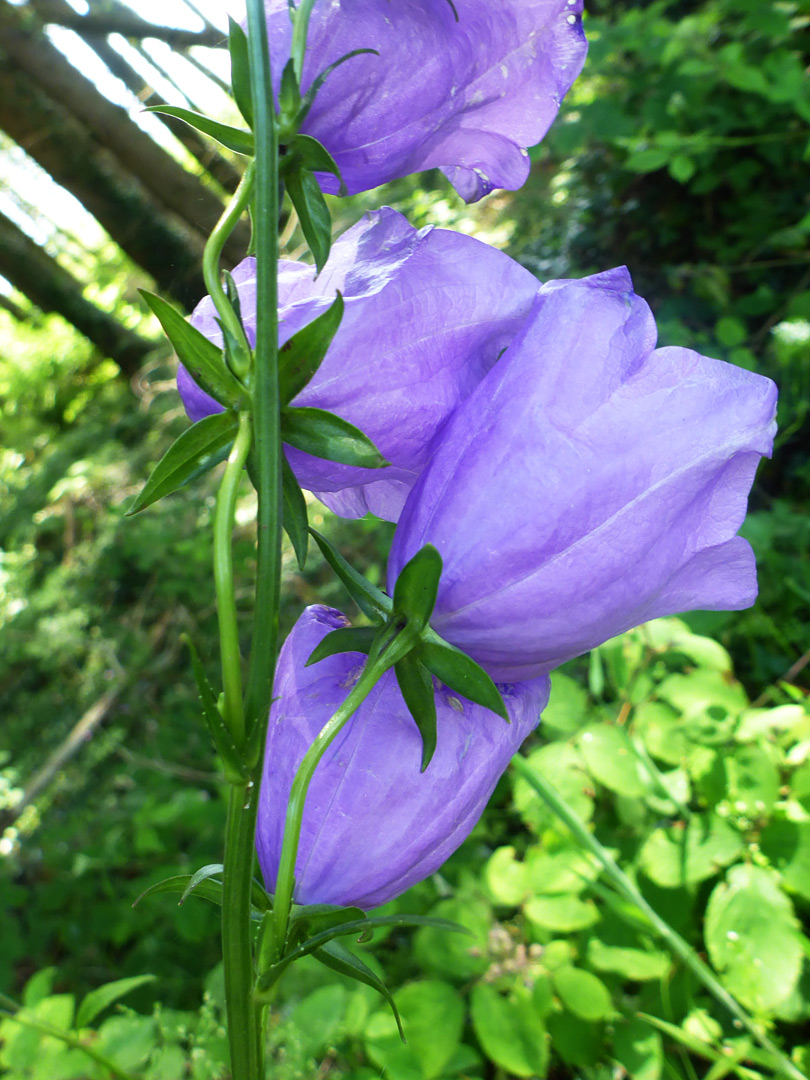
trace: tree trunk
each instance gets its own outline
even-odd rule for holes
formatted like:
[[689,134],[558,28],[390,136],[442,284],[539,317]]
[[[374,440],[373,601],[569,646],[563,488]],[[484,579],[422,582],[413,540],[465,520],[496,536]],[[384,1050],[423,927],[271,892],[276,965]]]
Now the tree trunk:
[[138,370],[147,354],[154,349],[154,345],[121,326],[117,320],[85,299],[82,294],[82,285],[66,270],[9,220],[0,214],[0,273],[44,312],[57,312],[70,322],[108,357],[115,361],[124,374],[131,376]]

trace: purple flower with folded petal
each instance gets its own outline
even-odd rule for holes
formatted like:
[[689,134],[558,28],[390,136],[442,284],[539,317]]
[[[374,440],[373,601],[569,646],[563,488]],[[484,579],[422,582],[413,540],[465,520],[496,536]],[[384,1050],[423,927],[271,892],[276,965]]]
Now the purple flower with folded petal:
[[521,334],[444,429],[432,459],[408,499],[394,539],[389,566],[391,585],[405,562],[427,541],[437,546],[445,564],[432,624],[438,633],[473,657],[496,679],[530,679],[646,620],[691,609],[741,609],[756,597],[756,568],[749,544],[737,535],[759,458],[772,451],[776,390],[771,380],[679,347],[656,348],[656,326],[647,304],[634,294],[625,268],[577,281],[555,281],[543,286]]
[[[427,459],[432,438],[455,408],[468,396],[517,333],[537,294],[538,282],[531,273],[500,252],[468,236],[429,227],[416,231],[400,213],[387,208],[369,215],[336,240],[325,268],[317,278],[310,264],[282,261],[279,268],[280,344],[326,309],[340,289],[345,301],[344,319],[320,369],[292,404],[331,410],[363,431],[392,465],[379,471],[338,464],[287,448],[288,458],[302,486],[315,493],[337,513],[353,518],[369,512],[396,521],[409,491]],[[247,334],[253,345],[256,319],[255,259],[247,258],[234,272]],[[180,367],[177,384],[190,418],[195,421],[222,408]],[[205,297],[192,316],[192,324],[214,342],[223,343],[212,300]]]
[[[453,0],[326,0],[318,0],[312,14],[302,78],[303,92],[327,67],[356,49],[374,49],[378,53],[355,56],[329,74],[300,130],[322,142],[334,157],[350,194],[368,190],[392,179],[440,166],[465,200],[475,201],[496,187],[515,190],[525,182],[530,167],[526,149],[541,140],[557,113],[561,101],[582,68],[587,48],[581,25],[582,0]],[[287,0],[265,0],[275,92],[291,50],[291,27]],[[336,178],[323,176],[323,190],[337,192]]]
[[[385,903],[437,869],[470,833],[513,754],[537,723],[548,698],[549,683],[546,677],[525,684],[501,687],[512,723],[439,687],[437,694],[437,749],[425,774],[420,773],[422,740],[399,691],[393,670],[384,676],[325,753],[314,774],[306,800],[295,877],[297,902],[357,905],[366,909]],[[337,654],[306,668],[310,653],[330,631],[349,623],[337,610],[316,605],[304,611],[282,649],[275,680],[257,822],[257,850],[267,889],[274,892],[289,792],[295,771],[310,744],[346,697],[366,658],[360,654]]]

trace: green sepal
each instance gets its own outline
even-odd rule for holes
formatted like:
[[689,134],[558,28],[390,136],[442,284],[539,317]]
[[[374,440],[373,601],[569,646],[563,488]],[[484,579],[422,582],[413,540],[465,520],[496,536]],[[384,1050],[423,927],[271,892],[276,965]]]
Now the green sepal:
[[279,350],[279,388],[282,405],[286,406],[310,381],[320,366],[340,325],[344,311],[343,296],[338,292],[332,305],[315,319],[292,336]]
[[241,326],[242,324],[241,303],[237,286],[233,277],[229,270],[226,269],[222,271],[222,276],[226,295]]
[[298,133],[290,140],[287,156],[283,159],[281,166],[282,178],[286,168],[302,168],[315,172],[333,174],[340,184],[339,195],[346,195],[346,187],[335,159],[323,144],[311,136]]
[[156,975],[145,974],[115,980],[102,985],[90,991],[84,998],[78,1008],[73,1026],[77,1030],[89,1027],[99,1014],[116,1001],[140,987],[156,980]]
[[418,658],[428,671],[448,687],[467,699],[492,711],[510,723],[507,710],[500,692],[491,677],[467,654],[439,638],[433,631],[429,630],[419,647]]
[[195,645],[186,633],[180,636],[189,650],[193,672],[205,719],[213,742],[222,764],[224,774],[227,781],[233,784],[243,784],[247,778],[248,774],[232,736],[219,711],[213,689],[208,681],[201,661]]
[[334,630],[327,634],[313,651],[304,666],[310,666],[330,656],[352,652],[368,655],[378,635],[378,627],[349,627]]
[[320,409],[308,407],[296,407],[287,405],[281,409],[281,437],[283,442],[311,455],[346,465],[372,469],[385,467],[389,464],[366,435],[353,425],[332,413]]
[[364,962],[347,948],[343,943],[333,941],[314,951],[313,955],[318,961],[335,972],[371,987],[381,994],[391,1009],[397,1025],[401,1040],[406,1042],[400,1016],[394,999],[386,986]]
[[391,613],[392,603],[389,597],[355,570],[329,542],[326,538],[310,527],[309,531],[315,540],[325,560],[343,583],[352,598],[363,613],[369,618],[378,623]]
[[294,159],[289,168],[282,171],[288,193],[295,209],[305,239],[313,257],[318,274],[322,270],[328,258],[331,247],[332,227],[330,213],[319,185],[313,173]]
[[236,376],[246,377],[250,371],[252,360],[249,348],[234,335],[226,324],[218,318],[215,319],[223,335],[224,351],[227,366]]
[[303,570],[306,564],[308,549],[308,517],[306,501],[301,488],[287,460],[286,455],[282,453],[281,467],[282,475],[283,525],[293,547],[299,569]]
[[249,126],[253,128],[253,115],[249,68],[249,53],[246,35],[242,27],[229,15],[229,50],[231,61],[231,81],[233,97],[238,109]]
[[425,544],[402,568],[395,584],[393,599],[393,610],[396,614],[404,616],[410,627],[420,633],[428,624],[435,605],[442,568],[442,559],[437,549],[432,544]]
[[159,296],[144,290],[140,290],[142,297],[159,321],[179,359],[197,384],[207,393],[224,406],[238,406],[248,401],[248,394],[224,364],[222,351],[195,328],[175,309]]
[[247,156],[254,156],[254,140],[252,132],[221,123],[194,111],[182,107],[166,105],[149,106],[145,110],[171,116],[183,121],[191,127],[202,132],[236,153]]
[[181,434],[169,448],[156,466],[144,487],[126,512],[126,516],[132,516],[162,498],[176,491],[217,465],[226,458],[235,439],[238,426],[236,415],[230,411],[204,417]]
[[288,146],[292,141],[299,125],[299,112],[301,105],[301,96],[294,62],[291,57],[283,68],[280,82],[278,106],[279,116],[279,141],[282,146]]
[[437,718],[435,698],[435,690],[432,677],[420,662],[415,652],[411,652],[396,663],[394,668],[398,684],[404,700],[418,728],[422,742],[421,773],[426,770],[436,749],[437,735]]

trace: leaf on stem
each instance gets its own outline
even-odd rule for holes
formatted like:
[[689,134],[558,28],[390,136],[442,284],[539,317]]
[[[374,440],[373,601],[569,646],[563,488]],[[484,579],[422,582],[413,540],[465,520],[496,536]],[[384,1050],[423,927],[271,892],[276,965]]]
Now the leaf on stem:
[[324,965],[334,971],[371,987],[383,996],[393,1012],[402,1041],[406,1042],[399,1013],[391,993],[385,985],[365,963],[340,942],[333,941],[314,951],[313,955]]
[[389,464],[366,435],[353,425],[332,413],[317,408],[285,406],[281,411],[281,437],[283,442],[314,456],[347,465],[368,468],[383,468]]
[[205,719],[218,754],[222,762],[224,774],[229,783],[242,783],[248,777],[231,734],[218,709],[214,692],[206,676],[197,650],[189,636],[184,633],[181,637],[189,651],[194,675]]
[[252,129],[253,123],[253,115],[251,91],[250,87],[249,54],[246,34],[242,27],[229,15],[229,49],[231,61],[231,82],[234,101],[246,122]]
[[428,766],[436,749],[437,735],[437,717],[433,679],[414,653],[410,652],[395,664],[395,672],[398,684],[404,700],[418,728],[422,741],[422,750],[421,771],[424,772]]
[[319,185],[313,173],[300,162],[293,161],[288,169],[283,172],[288,193],[295,209],[307,244],[313,256],[318,274],[322,270],[328,258],[331,246],[332,229],[330,213]]
[[316,541],[326,561],[343,583],[352,598],[365,615],[376,622],[386,618],[391,611],[392,603],[389,597],[360,574],[332,546],[329,541],[311,527],[309,531]]
[[329,308],[310,323],[295,334],[279,349],[279,387],[282,404],[287,405],[307,385],[319,368],[341,323],[344,311],[343,296],[338,292],[335,300]]
[[415,554],[401,570],[394,588],[393,609],[395,613],[403,615],[412,629],[420,632],[427,626],[435,605],[442,566],[442,559],[437,549],[432,545],[426,544]]
[[162,298],[145,290],[140,290],[143,298],[160,323],[180,361],[203,390],[224,406],[237,406],[247,400],[247,393],[225,365],[222,351],[189,323],[184,317]]
[[310,666],[330,656],[352,652],[362,653],[368,655],[378,634],[378,627],[351,627],[332,631],[326,635],[313,651],[307,661],[305,666]]
[[186,430],[169,448],[155,468],[143,489],[126,512],[126,517],[135,514],[167,495],[179,489],[225,460],[235,439],[238,425],[236,415],[230,411],[205,417]]
[[285,456],[282,452],[281,468],[282,472],[283,525],[293,547],[298,565],[301,570],[305,568],[308,550],[308,517],[306,501],[300,486]]
[[154,112],[175,117],[183,121],[193,128],[202,132],[236,153],[247,156],[254,156],[254,140],[252,132],[221,123],[194,111],[182,107],[165,105],[147,107],[146,111]]
[[74,1023],[75,1029],[81,1029],[90,1025],[98,1015],[116,1001],[138,988],[156,980],[158,976],[146,974],[112,981],[96,988],[87,994],[79,1006]]

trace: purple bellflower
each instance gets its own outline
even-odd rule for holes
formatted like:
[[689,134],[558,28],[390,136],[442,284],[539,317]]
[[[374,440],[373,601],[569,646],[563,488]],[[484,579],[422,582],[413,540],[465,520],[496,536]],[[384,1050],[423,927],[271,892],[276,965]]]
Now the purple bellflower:
[[[504,254],[468,236],[430,227],[416,230],[397,212],[387,208],[368,215],[336,240],[324,270],[317,276],[309,264],[281,261],[279,269],[280,345],[327,308],[340,289],[345,301],[343,321],[318,372],[292,403],[332,411],[362,430],[392,465],[379,471],[338,464],[287,447],[288,459],[300,483],[342,516],[359,517],[370,510],[380,517],[396,521],[409,491],[427,460],[431,440],[453,410],[470,394],[520,328],[540,287],[533,275]],[[246,331],[251,345],[255,342],[256,307],[255,259],[247,258],[234,271]],[[222,408],[201,390],[181,365],[177,386],[193,422]],[[221,346],[222,335],[211,298],[207,297],[196,307],[190,322],[208,338]]]
[[[501,687],[511,723],[441,688],[437,692],[437,749],[425,774],[420,773],[422,739],[400,693],[393,670],[386,673],[328,749],[316,768],[306,800],[296,870],[296,900],[300,903],[330,903],[368,908],[383,904],[437,869],[470,833],[513,754],[536,725],[548,698],[549,682],[545,677],[521,685]],[[336,610],[314,605],[303,612],[281,651],[276,674],[259,802],[256,841],[259,860],[268,890],[275,889],[288,796],[295,771],[307,749],[347,695],[366,658],[360,654],[339,654],[305,667],[311,652],[330,631],[349,624]]]
[[[318,0],[311,16],[301,88],[304,92],[327,67],[358,48],[377,52],[355,56],[329,74],[300,130],[322,142],[335,159],[350,195],[367,190],[393,179],[440,166],[465,200],[475,201],[496,187],[517,189],[526,181],[530,165],[526,149],[542,139],[557,113],[561,101],[582,68],[587,48],[581,25],[582,0],[407,0]],[[291,50],[291,27],[287,0],[265,0],[275,92]],[[338,189],[336,177],[322,176],[323,190],[335,193]]]
[[736,534],[745,516],[748,493],[761,455],[770,455],[775,427],[776,388],[770,380],[680,347],[656,348],[656,325],[647,304],[633,293],[628,272],[623,268],[576,281],[552,281],[541,288],[532,315],[503,357],[449,421],[400,518],[389,561],[389,588],[408,559],[430,541],[443,557],[443,571],[431,626],[444,638],[473,657],[497,680],[530,680],[645,620],[692,609],[741,609],[754,603],[757,571],[749,544]]

